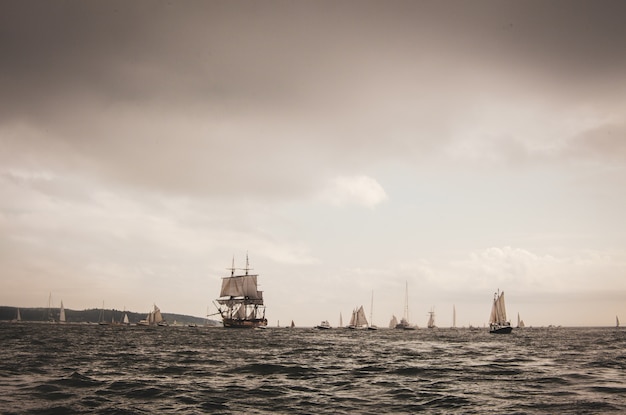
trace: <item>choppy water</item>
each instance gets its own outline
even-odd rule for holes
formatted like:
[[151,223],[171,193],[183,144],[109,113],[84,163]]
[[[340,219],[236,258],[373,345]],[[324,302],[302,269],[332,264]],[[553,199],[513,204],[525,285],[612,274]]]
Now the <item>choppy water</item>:
[[586,329],[528,329],[515,331],[510,335],[490,335],[484,330],[425,329],[414,331],[383,330],[371,331],[297,329],[237,330],[178,327],[154,328],[81,325],[12,324],[0,324],[0,412],[8,414],[67,414],[71,413],[122,414],[282,413],[287,414],[473,413],[626,413],[626,330],[602,328]]

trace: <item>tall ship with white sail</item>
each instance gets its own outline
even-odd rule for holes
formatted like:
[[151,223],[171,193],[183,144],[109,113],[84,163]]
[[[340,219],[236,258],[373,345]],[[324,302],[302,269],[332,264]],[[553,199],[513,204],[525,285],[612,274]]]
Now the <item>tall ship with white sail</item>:
[[222,278],[222,283],[220,297],[216,300],[219,305],[216,306],[222,318],[224,328],[258,328],[267,326],[267,320],[265,317],[265,308],[263,300],[263,292],[258,290],[258,274],[251,274],[248,257],[246,254],[246,267],[243,269],[244,273],[239,275],[234,274],[236,270],[233,257],[232,267],[227,269],[231,271],[231,276]]
[[163,317],[159,308],[154,303],[153,307],[153,311],[149,312],[145,319],[141,320],[136,324],[139,326],[153,326],[157,325],[160,326],[167,325]]
[[490,333],[499,334],[506,334],[511,333],[512,327],[506,316],[506,312],[504,298],[504,292],[500,293],[499,290],[494,294],[494,298],[490,318]]
[[357,309],[353,309],[352,316],[350,322],[348,326],[349,329],[366,329],[369,327],[363,307],[362,305]]

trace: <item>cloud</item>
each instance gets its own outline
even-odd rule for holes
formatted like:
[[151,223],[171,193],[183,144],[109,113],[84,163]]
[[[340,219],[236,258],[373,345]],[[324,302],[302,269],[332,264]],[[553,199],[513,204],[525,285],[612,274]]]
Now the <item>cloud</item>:
[[389,198],[382,187],[375,179],[362,175],[360,176],[342,176],[332,179],[329,185],[322,193],[322,198],[333,205],[338,206],[344,206],[353,205],[373,208]]

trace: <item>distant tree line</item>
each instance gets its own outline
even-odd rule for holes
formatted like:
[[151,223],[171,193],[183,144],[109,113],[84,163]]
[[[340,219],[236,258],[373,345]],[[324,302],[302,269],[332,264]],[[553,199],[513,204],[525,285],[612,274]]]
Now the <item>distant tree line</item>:
[[[126,313],[131,324],[135,324],[141,320],[146,318],[147,313],[141,313],[112,309],[97,309],[77,310],[65,309],[66,323],[98,323],[102,321],[110,323],[113,322],[121,322]],[[36,322],[37,321],[59,321],[60,308],[23,308],[19,307],[20,315],[22,321]],[[163,318],[170,324],[176,323],[185,324],[196,324],[200,325],[205,324],[206,318],[170,313],[162,313]],[[0,321],[11,321],[16,319],[18,307],[0,306]],[[217,324],[219,323],[210,319],[210,324]]]

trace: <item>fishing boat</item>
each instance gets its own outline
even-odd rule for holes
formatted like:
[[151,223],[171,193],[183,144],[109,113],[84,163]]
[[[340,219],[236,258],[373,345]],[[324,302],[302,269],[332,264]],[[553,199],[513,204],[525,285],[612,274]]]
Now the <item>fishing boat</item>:
[[136,325],[144,326],[167,325],[161,313],[159,308],[154,303],[153,307],[153,311],[149,312],[145,319],[140,320]]
[[224,328],[254,328],[267,326],[267,320],[265,317],[265,308],[263,300],[263,292],[258,290],[257,282],[258,274],[250,274],[251,269],[249,265],[249,260],[246,254],[246,266],[243,270],[245,274],[235,275],[236,268],[233,260],[231,268],[226,268],[232,272],[229,277],[222,278],[222,284],[220,296],[216,301],[219,305],[216,306],[222,318]]
[[330,323],[326,320],[323,320],[319,325],[315,326],[315,328],[325,330],[331,329],[331,327]]
[[489,332],[496,334],[506,334],[511,333],[512,329],[510,322],[507,320],[506,313],[504,297],[504,292],[500,293],[499,290],[494,294],[494,298],[490,318],[490,328]]
[[362,305],[357,309],[353,310],[350,322],[348,326],[349,329],[368,329],[368,324],[363,307]]
[[434,309],[430,309],[432,310],[428,312],[429,316],[429,318],[427,324],[427,328],[431,328],[430,329],[437,327],[435,325],[435,316]]
[[396,329],[409,330],[414,330],[415,328],[414,326],[409,323],[409,319],[408,296],[408,282],[406,282],[405,291],[404,315],[399,323],[398,322],[395,326]]

